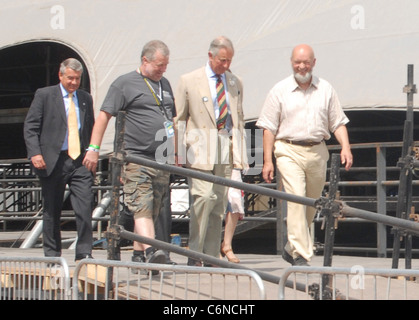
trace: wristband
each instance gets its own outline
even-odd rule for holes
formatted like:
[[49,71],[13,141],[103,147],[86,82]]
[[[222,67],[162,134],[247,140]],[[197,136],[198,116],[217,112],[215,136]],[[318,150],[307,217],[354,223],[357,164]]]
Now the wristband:
[[98,145],[94,145],[90,144],[89,147],[89,148],[93,148],[97,150],[100,150],[100,147]]
[[86,150],[86,151],[90,151],[99,152],[99,150],[95,148],[89,146]]

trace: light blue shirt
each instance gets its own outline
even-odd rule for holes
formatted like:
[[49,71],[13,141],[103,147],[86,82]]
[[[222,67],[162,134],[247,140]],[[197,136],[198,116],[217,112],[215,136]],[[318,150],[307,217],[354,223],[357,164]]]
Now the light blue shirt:
[[[219,117],[219,107],[217,99],[216,84],[217,80],[217,76],[213,71],[210,66],[207,62],[206,69],[206,73],[208,78],[210,90],[214,108],[215,117],[216,121]],[[225,128],[229,131],[231,130],[232,126],[231,118],[231,114],[229,104],[228,90],[226,84],[226,78],[225,74],[221,74],[221,78],[223,82],[226,94],[226,101],[228,109],[228,116],[226,122]]]
[[[69,95],[65,88],[64,88],[61,83],[60,86],[64,102],[65,107],[66,117],[68,117],[69,105]],[[80,126],[80,114],[78,101],[77,94],[75,91],[73,94],[73,101],[75,105],[76,112],[78,123],[78,127],[80,131],[81,124]],[[62,150],[68,150],[68,128],[67,130],[63,145],[61,149]]]

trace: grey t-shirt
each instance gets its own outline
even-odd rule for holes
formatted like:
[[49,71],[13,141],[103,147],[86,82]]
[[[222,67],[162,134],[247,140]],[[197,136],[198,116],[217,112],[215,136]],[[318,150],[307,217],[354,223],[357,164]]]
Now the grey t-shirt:
[[157,148],[159,154],[167,148],[165,144],[170,145],[173,143],[172,139],[167,140],[166,132],[164,123],[167,121],[172,121],[176,114],[172,89],[169,82],[166,78],[162,78],[160,82],[157,82],[147,79],[148,83],[152,86],[157,98],[160,93],[164,104],[165,113],[160,105],[159,107],[153,94],[141,74],[135,71],[132,71],[116,79],[110,87],[103,103],[101,110],[115,116],[122,110],[126,111],[125,124],[124,147],[128,153],[138,156],[143,156],[157,161],[156,154]]

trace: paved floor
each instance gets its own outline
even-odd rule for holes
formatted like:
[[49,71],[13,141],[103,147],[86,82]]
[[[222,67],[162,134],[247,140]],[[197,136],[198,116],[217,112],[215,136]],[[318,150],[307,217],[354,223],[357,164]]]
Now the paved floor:
[[[291,266],[279,256],[275,255],[257,254],[236,254],[241,260],[239,265],[253,270],[259,273],[266,274],[279,278],[283,277],[284,271]],[[391,269],[391,258],[372,258],[348,256],[334,256],[332,266],[342,268],[352,268],[356,274],[360,269]],[[396,283],[391,285],[392,294],[389,299],[409,299],[407,300],[419,299],[419,284],[415,281],[409,281],[408,285],[414,289],[410,289],[406,296],[405,289],[401,286],[403,281],[395,279]],[[16,248],[0,248],[0,257],[38,257],[43,256],[41,248],[22,249]],[[384,292],[388,290],[388,284],[384,283],[384,289],[365,288],[360,294],[354,294],[351,290],[350,298],[361,299],[387,299],[387,296],[375,296],[374,291]],[[267,300],[278,300],[278,285],[269,281],[264,281]],[[301,293],[298,289],[296,290],[287,289],[285,299],[295,300],[296,299],[313,299],[305,292]],[[76,264],[74,260],[74,250],[66,249],[62,253],[71,270],[75,268]],[[320,276],[316,272],[314,278],[307,279],[299,275],[296,279],[297,283],[306,283],[319,282]],[[170,258],[179,265],[186,265],[187,257],[172,253]],[[336,289],[345,295],[348,285],[353,287],[353,280],[349,279],[344,284],[341,280],[336,279],[336,284],[341,281],[341,287]],[[310,263],[312,269],[323,266],[323,256],[315,256]],[[94,250],[93,255],[95,259],[107,259],[107,250]],[[121,260],[127,262],[131,260],[132,250],[121,250]],[[419,261],[413,259],[412,264],[412,270],[419,270]],[[399,265],[401,269],[405,265],[402,258]],[[385,279],[381,277],[378,279]]]
[[[401,299],[414,300],[419,299],[419,284],[415,278],[409,279],[407,284],[398,277],[393,277],[390,284],[389,280],[385,281],[386,277],[381,277],[373,279],[373,283],[368,283],[369,280],[365,280],[366,287],[353,291],[354,287],[360,287],[360,284],[355,281],[359,278],[349,278],[348,275],[345,282],[339,278],[334,279],[336,286],[336,290],[343,294],[343,297],[359,299]],[[291,266],[280,257],[282,256],[266,254],[236,254],[241,260],[239,266],[251,269],[262,275],[267,275],[272,278],[267,279],[263,278],[266,292],[266,296],[268,300],[278,300],[278,283],[272,283],[272,279],[278,279],[283,278],[284,272]],[[357,276],[364,270],[391,270],[392,258],[377,258],[343,255],[333,255],[332,267],[337,268],[348,268],[353,270],[353,275]],[[0,247],[0,257],[42,257],[43,253],[42,248],[35,248],[25,249],[4,247]],[[315,272],[313,276],[302,278],[301,274],[291,276],[290,279],[296,279],[296,283],[305,283],[307,288],[313,282],[320,283],[320,273]],[[302,296],[299,289],[294,290],[287,288],[285,298],[290,300],[299,299],[311,299],[314,297],[309,297],[305,291]],[[75,268],[76,264],[74,260],[74,250],[68,249],[63,249],[63,255],[71,270]],[[187,261],[187,257],[178,254],[172,253],[170,258],[179,265],[186,265]],[[314,256],[310,264],[312,270],[323,266],[323,256]],[[107,260],[107,250],[101,249],[95,249],[93,255],[95,259]],[[121,250],[121,260],[127,262],[131,261],[132,250],[128,248]],[[17,234],[5,232],[0,232],[0,241],[6,243],[8,239],[17,238]],[[412,270],[419,273],[419,260],[413,258],[412,263]],[[401,258],[399,261],[399,270],[404,269],[405,261]],[[389,295],[383,295],[388,292],[390,292]]]

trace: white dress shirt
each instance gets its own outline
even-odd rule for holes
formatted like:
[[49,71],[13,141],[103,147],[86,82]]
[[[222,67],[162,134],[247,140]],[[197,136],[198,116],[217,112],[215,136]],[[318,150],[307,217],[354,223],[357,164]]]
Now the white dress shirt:
[[328,140],[331,136],[330,132],[334,132],[339,126],[344,125],[349,122],[341,107],[338,97],[334,89],[327,81],[313,76],[312,82],[308,89],[304,90],[299,87],[293,75],[292,75],[278,83],[270,90],[264,104],[259,118],[256,124],[258,127],[269,130],[273,134],[277,140],[292,140],[296,141],[307,140],[319,142],[323,140]]

